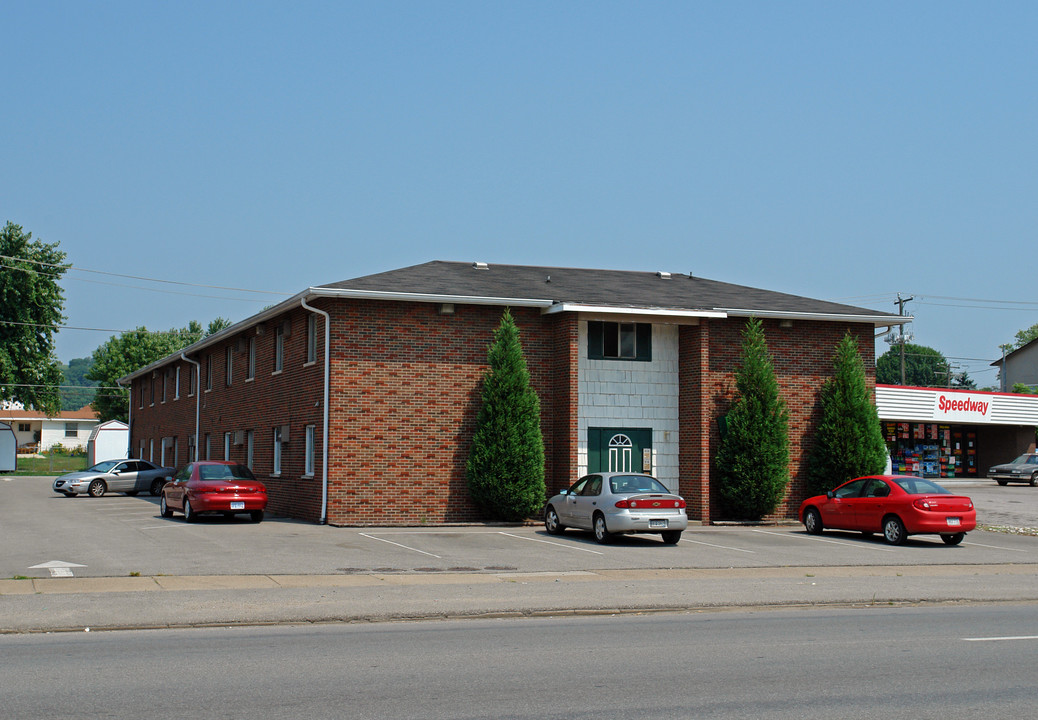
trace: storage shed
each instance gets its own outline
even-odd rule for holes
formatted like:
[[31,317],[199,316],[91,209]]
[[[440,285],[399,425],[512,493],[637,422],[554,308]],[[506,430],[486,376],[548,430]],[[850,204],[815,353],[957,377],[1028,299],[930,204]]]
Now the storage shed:
[[16,470],[17,466],[17,443],[14,431],[10,425],[0,422],[0,472],[8,472]]
[[117,420],[111,420],[100,424],[93,429],[88,440],[87,451],[89,465],[92,466],[104,460],[121,459],[128,457],[129,440],[129,428],[127,424]]

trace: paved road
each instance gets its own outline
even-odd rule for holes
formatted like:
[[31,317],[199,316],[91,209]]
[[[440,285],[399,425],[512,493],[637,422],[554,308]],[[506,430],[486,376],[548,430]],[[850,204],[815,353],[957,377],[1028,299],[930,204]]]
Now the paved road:
[[[53,629],[385,619],[717,607],[735,605],[862,603],[940,601],[1029,601],[1038,598],[1038,536],[974,531],[961,546],[947,547],[939,539],[919,537],[899,548],[852,533],[828,532],[820,537],[808,536],[799,525],[690,528],[678,546],[665,546],[655,537],[629,537],[604,547],[582,532],[550,537],[540,527],[332,528],[274,518],[259,524],[215,518],[196,524],[159,517],[154,499],[145,497],[64,498],[49,491],[49,478],[4,478],[0,483],[0,579],[0,589],[0,631]],[[998,486],[968,487],[983,516],[987,509],[1018,526],[1038,527],[1038,488]],[[52,568],[54,561],[74,567]],[[73,578],[50,577],[59,571]]]
[[82,717],[149,718],[462,718],[767,718],[775,720],[810,718],[999,718],[1032,716],[1038,697],[1032,661],[1038,648],[1038,606],[984,606],[973,607],[833,609],[786,609],[767,612],[679,613],[665,615],[310,626],[17,636],[0,637],[0,674],[5,716],[26,720]]

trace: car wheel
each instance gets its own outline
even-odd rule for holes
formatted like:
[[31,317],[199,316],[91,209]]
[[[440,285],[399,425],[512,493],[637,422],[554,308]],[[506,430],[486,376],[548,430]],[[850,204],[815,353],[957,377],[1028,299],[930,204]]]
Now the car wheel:
[[160,497],[160,515],[164,518],[170,518],[173,516],[173,512],[167,505],[166,498],[164,494]]
[[97,498],[102,497],[105,493],[107,489],[103,480],[96,479],[90,483],[88,487],[88,492],[89,496]]
[[127,496],[133,497],[137,496],[139,491],[133,490],[135,491],[126,491],[125,494]]
[[997,482],[999,486],[1006,486],[1008,481],[1006,480],[999,479],[995,481]]
[[565,526],[561,524],[557,513],[553,506],[549,506],[545,513],[544,523],[547,533],[553,535],[559,535],[565,530]]
[[948,545],[958,545],[963,540],[965,536],[964,531],[959,533],[951,534],[945,534],[941,535],[943,542]]
[[682,535],[682,531],[666,531],[661,533],[662,539],[665,544],[672,545],[678,544]]
[[810,534],[820,534],[823,530],[823,523],[819,512],[814,508],[809,508],[805,511],[804,518],[804,524],[806,532]]
[[900,545],[905,542],[907,535],[903,522],[896,516],[888,516],[883,523],[883,531],[885,540],[892,545]]
[[185,498],[184,503],[183,511],[184,517],[186,522],[196,522],[198,518],[197,514],[192,508],[189,499]]
[[264,510],[256,510],[249,513],[251,521],[255,523],[259,523],[263,520],[264,516]]
[[597,542],[601,544],[607,544],[611,541],[612,537],[607,528],[605,520],[603,515],[599,513],[595,515],[593,523],[594,535]]
[[1037,472],[1033,474],[1032,475],[1029,483],[1031,487],[1038,486],[1038,472]]
[[149,491],[152,496],[158,496],[161,494],[162,490],[166,483],[165,479],[158,478],[152,481]]

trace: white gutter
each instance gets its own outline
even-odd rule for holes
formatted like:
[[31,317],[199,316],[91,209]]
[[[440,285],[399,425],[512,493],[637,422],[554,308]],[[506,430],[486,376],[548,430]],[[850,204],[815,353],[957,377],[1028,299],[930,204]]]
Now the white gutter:
[[322,287],[312,287],[306,292],[307,296],[334,297],[357,299],[382,300],[479,305],[500,305],[516,307],[551,307],[555,302],[547,299],[512,298],[485,296],[454,295],[442,294],[342,289]]
[[655,308],[641,308],[599,305],[590,305],[560,302],[554,304],[545,310],[545,314],[555,314],[565,312],[576,312],[633,315],[667,316],[674,317],[710,318],[727,318],[727,313],[723,311],[711,310],[698,310]]
[[784,311],[771,311],[727,308],[723,310],[730,317],[753,317],[764,319],[797,320],[839,322],[856,322],[869,323],[879,326],[900,325],[914,321],[914,316],[871,315],[828,313],[819,313]]
[[180,352],[181,359],[195,366],[196,379],[195,383],[196,405],[196,411],[194,441],[194,450],[195,456],[193,459],[189,458],[188,462],[198,461],[199,457],[199,436],[200,414],[200,399],[202,393],[200,383],[200,362],[188,358],[184,352]]
[[308,305],[304,296],[301,300],[301,305],[305,309],[323,316],[325,341],[324,355],[323,420],[322,459],[322,499],[320,524],[327,524],[328,493],[328,478],[329,437],[330,369],[330,316],[328,312],[313,307]]

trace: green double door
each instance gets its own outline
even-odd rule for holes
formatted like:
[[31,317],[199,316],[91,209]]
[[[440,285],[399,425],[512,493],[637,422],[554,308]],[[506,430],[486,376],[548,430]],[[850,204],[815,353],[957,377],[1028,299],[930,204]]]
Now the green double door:
[[588,473],[607,472],[637,472],[652,473],[652,428],[588,428]]

